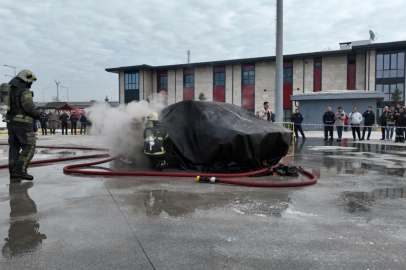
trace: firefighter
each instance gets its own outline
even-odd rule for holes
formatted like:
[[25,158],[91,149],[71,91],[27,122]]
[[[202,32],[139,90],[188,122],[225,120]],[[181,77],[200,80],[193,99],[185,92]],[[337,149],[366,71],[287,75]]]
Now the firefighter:
[[159,117],[157,113],[151,113],[147,118],[146,128],[145,128],[143,133],[144,141],[144,154],[150,159],[150,163],[151,167],[159,171],[168,166],[168,159],[166,151],[164,145],[165,140],[170,136],[167,134],[166,129],[161,126],[159,122]]
[[31,70],[22,70],[9,83],[11,88],[10,95],[10,109],[7,113],[7,122],[9,150],[9,162],[10,182],[19,182],[23,179],[28,180],[33,180],[34,176],[27,174],[27,168],[29,163],[34,156],[36,144],[36,134],[33,128],[33,122],[40,118],[40,112],[33,103],[33,93],[30,89],[32,85],[37,79]]

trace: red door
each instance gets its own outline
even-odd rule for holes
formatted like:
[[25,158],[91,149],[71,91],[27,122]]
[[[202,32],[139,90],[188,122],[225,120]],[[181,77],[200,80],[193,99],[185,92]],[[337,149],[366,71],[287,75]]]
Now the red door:
[[254,95],[255,97],[254,90],[254,85],[243,85],[242,88],[242,107],[249,110],[254,111]]
[[194,100],[194,88],[184,88],[184,100]]
[[225,103],[225,87],[221,86],[222,87],[214,87],[214,101],[221,102]]
[[292,94],[292,83],[284,83],[283,86],[283,108],[292,108],[292,102],[290,98],[290,97]]

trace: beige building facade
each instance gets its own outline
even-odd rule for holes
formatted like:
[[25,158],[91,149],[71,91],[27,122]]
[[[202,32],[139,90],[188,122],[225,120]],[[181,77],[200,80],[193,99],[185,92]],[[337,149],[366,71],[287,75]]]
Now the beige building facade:
[[[140,65],[105,69],[106,71],[117,73],[119,82],[118,87],[120,103],[124,104],[129,102],[156,98],[155,93],[162,93],[166,94],[165,102],[169,105],[188,99],[203,100],[231,103],[245,108],[253,112],[257,111],[262,107],[264,102],[269,102],[271,110],[275,107],[275,56],[254,58],[162,66]],[[358,90],[382,92],[386,94],[385,100],[377,105],[382,107],[392,102],[394,98],[404,104],[405,78],[405,62],[406,42],[378,43],[371,44],[369,41],[364,44],[353,46],[349,43],[345,43],[341,50],[298,54],[284,56],[284,71],[283,98],[284,118],[288,119],[300,102],[291,102],[291,96],[299,94],[333,90]]]

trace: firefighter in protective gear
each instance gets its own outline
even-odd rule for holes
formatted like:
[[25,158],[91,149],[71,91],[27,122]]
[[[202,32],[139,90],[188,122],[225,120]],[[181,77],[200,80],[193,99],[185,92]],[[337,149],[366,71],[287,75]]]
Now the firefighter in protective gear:
[[7,126],[9,138],[8,140],[9,146],[9,169],[11,182],[19,182],[23,179],[28,180],[33,180],[33,176],[27,174],[27,168],[29,163],[34,156],[36,144],[36,135],[33,129],[33,124],[35,120],[40,118],[40,114],[33,101],[33,93],[30,89],[33,82],[37,80],[33,72],[27,70],[23,70],[8,83],[11,87],[10,98],[10,109],[7,113]]
[[159,118],[157,113],[151,113],[147,118],[146,129],[145,127],[143,135],[144,139],[144,154],[150,159],[150,163],[151,167],[156,169],[159,171],[168,166],[168,159],[166,151],[164,145],[165,140],[170,136],[167,134],[166,129],[161,126],[159,122]]

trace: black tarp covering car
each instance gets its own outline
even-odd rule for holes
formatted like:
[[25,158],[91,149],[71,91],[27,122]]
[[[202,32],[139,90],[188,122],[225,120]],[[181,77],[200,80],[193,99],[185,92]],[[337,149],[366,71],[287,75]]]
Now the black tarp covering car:
[[179,102],[165,108],[161,114],[161,125],[166,128],[171,140],[173,160],[180,169],[198,169],[203,171],[224,172],[238,172],[262,169],[264,160],[271,165],[277,164],[287,153],[292,140],[292,131],[271,122],[261,119],[252,113],[241,107],[231,104],[216,102],[186,100]]

